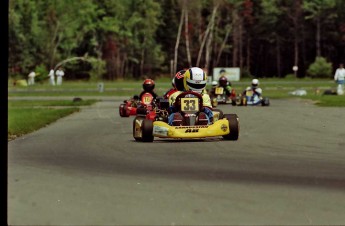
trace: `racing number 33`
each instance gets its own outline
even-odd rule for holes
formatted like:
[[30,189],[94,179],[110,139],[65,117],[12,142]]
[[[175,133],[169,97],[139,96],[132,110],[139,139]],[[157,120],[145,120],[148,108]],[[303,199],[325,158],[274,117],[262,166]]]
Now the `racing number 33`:
[[181,109],[184,111],[198,111],[199,109],[199,103],[198,98],[182,98],[181,105]]

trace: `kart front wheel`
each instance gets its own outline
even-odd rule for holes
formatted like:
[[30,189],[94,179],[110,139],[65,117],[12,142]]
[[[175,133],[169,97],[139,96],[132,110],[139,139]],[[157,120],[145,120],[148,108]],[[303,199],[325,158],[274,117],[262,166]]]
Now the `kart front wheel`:
[[222,119],[224,116],[223,111],[220,109],[215,108],[211,111],[216,112],[218,112],[219,113],[218,118],[218,119]]
[[136,141],[142,141],[142,129],[141,127],[143,120],[146,118],[142,116],[136,116],[133,121],[133,136]]
[[223,135],[223,138],[226,140],[238,140],[239,134],[239,119],[237,115],[238,114],[224,114],[224,118],[225,118],[229,121],[229,125],[230,133],[226,135]]
[[148,119],[144,119],[142,123],[142,141],[145,142],[153,142],[154,139],[153,134],[153,121]]
[[212,107],[217,107],[218,103],[217,99],[216,98],[212,98]]

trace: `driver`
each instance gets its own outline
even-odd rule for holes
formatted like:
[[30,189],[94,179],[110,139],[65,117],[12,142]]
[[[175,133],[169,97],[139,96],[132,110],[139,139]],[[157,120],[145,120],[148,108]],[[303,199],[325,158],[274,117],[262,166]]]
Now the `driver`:
[[142,97],[145,93],[149,93],[153,96],[153,100],[155,100],[157,98],[157,94],[154,91],[155,86],[155,82],[151,79],[145,79],[142,85],[143,89],[143,91],[138,95],[140,96],[135,95],[133,99],[134,99],[133,104],[132,102],[132,107],[137,107],[138,109],[141,108],[145,108],[145,106],[141,104]]
[[142,86],[143,86],[143,91],[140,93],[139,98],[141,100],[143,94],[147,92],[151,94],[155,100],[157,96],[157,95],[154,91],[155,86],[155,82],[151,79],[145,79]]
[[227,80],[228,79],[224,76],[222,76],[219,78],[218,85],[219,83],[219,87],[223,87],[225,91],[227,96],[230,97],[233,89],[231,86],[231,82]]
[[168,119],[169,125],[181,124],[183,120],[182,114],[176,111],[174,105],[176,97],[184,91],[191,91],[198,93],[202,96],[203,100],[203,104],[202,108],[199,113],[197,120],[203,119],[207,119],[208,125],[213,121],[213,117],[211,101],[209,95],[205,91],[207,80],[207,76],[205,72],[200,68],[197,67],[193,67],[185,71],[183,78],[184,90],[182,91],[178,91],[174,93],[170,96],[169,101],[171,113]]
[[183,70],[181,70],[177,72],[172,80],[172,84],[173,88],[168,91],[164,94],[164,98],[167,99],[169,99],[171,95],[178,91],[182,91],[184,90],[184,86],[183,81],[184,73],[187,71]]
[[244,90],[243,95],[245,95],[245,92],[251,90],[255,93],[260,97],[262,94],[262,89],[258,87],[259,85],[259,80],[257,79],[253,79],[251,85],[251,87],[247,87],[245,91]]

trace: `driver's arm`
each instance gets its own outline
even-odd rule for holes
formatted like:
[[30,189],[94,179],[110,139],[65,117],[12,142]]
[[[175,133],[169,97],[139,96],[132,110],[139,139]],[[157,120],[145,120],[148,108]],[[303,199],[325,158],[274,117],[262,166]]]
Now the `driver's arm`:
[[212,109],[212,106],[210,96],[208,94],[204,94],[202,95],[203,101],[203,107],[207,107],[211,109]]
[[256,88],[254,91],[260,96],[262,93],[262,89],[260,88]]
[[226,91],[226,95],[229,96],[231,95],[232,88],[230,86],[226,86],[225,91]]

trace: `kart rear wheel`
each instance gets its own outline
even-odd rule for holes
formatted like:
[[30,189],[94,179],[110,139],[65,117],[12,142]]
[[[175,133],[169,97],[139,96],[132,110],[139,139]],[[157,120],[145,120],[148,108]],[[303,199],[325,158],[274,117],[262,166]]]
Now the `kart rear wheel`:
[[236,100],[236,98],[231,98],[231,104],[232,106],[236,106],[237,105]]
[[[134,118],[133,123],[133,138],[137,141],[142,141],[142,137],[137,137],[135,133],[136,133],[136,122],[137,120],[142,121],[146,118],[142,116],[138,116]],[[140,130],[142,130],[141,126],[142,127],[141,125]],[[142,131],[141,132],[142,134]]]
[[119,113],[121,117],[129,117],[129,115],[127,115],[126,110],[125,108],[126,104],[121,104],[119,107]]
[[153,121],[148,119],[144,119],[142,123],[142,141],[145,142],[153,142],[154,139],[153,134]]
[[270,105],[269,98],[265,97],[262,99],[262,104],[261,102],[262,106],[269,106]]
[[138,107],[136,111],[136,114],[139,115],[146,115],[147,113],[147,111],[145,107]]
[[237,115],[238,114],[224,114],[224,118],[225,118],[229,121],[229,125],[230,133],[226,135],[223,135],[223,138],[226,140],[238,140],[239,134],[239,119]]

